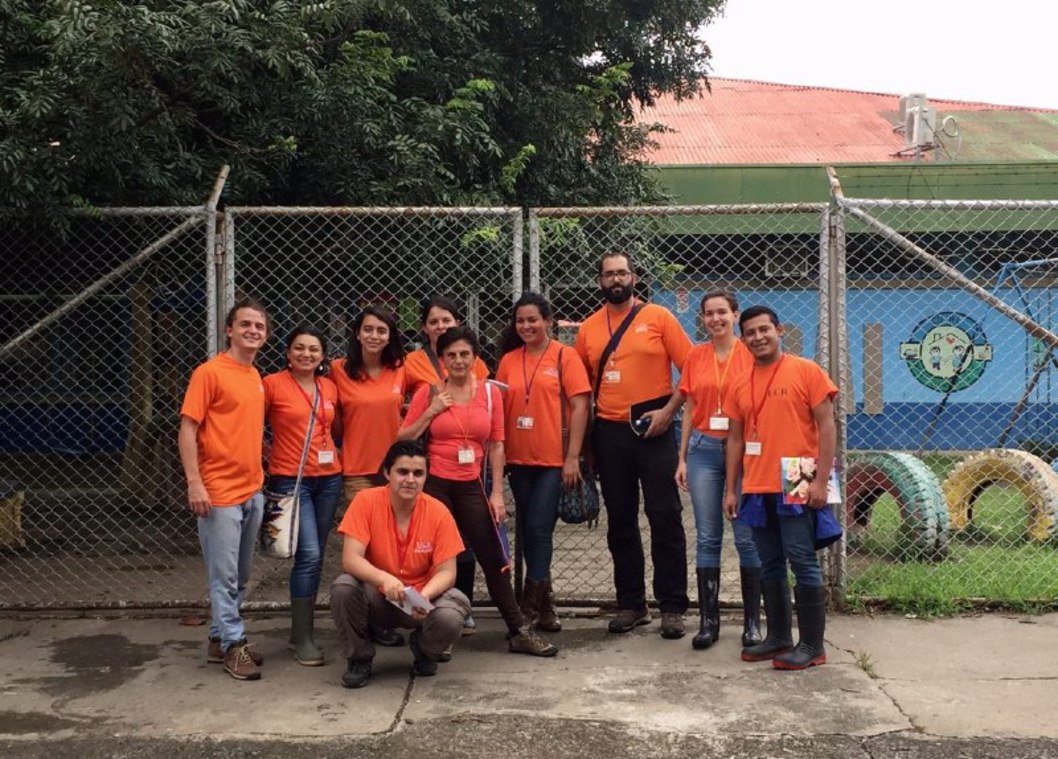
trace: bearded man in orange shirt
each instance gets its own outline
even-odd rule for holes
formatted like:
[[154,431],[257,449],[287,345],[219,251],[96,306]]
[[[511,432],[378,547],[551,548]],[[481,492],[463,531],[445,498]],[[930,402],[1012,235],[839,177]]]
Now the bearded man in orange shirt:
[[613,561],[618,613],[608,624],[609,632],[626,633],[652,621],[646,605],[644,553],[638,519],[640,485],[651,534],[651,555],[654,567],[653,591],[661,611],[661,636],[676,640],[685,634],[683,617],[688,606],[686,539],[681,514],[682,506],[674,477],[678,459],[676,442],[671,425],[674,415],[683,403],[683,396],[673,388],[672,368],[680,370],[693,344],[673,314],[659,305],[639,303],[633,295],[637,279],[628,253],[610,251],[600,260],[599,283],[606,305],[583,321],[574,346],[586,367],[595,392],[596,417],[592,432],[592,444],[607,515],[607,542]]

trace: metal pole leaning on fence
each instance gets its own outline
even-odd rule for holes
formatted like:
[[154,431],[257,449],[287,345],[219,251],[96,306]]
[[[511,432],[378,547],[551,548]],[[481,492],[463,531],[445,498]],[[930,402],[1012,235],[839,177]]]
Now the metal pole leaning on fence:
[[1019,325],[1030,335],[1039,339],[1051,347],[1058,348],[1058,335],[1000,299],[956,269],[928,251],[912,242],[895,230],[849,202],[845,201],[840,204],[847,214],[879,233],[882,237],[904,251],[914,256],[936,271],[948,277],[962,288]]
[[146,261],[156,253],[180,237],[186,232],[201,223],[203,215],[199,214],[190,217],[156,240],[119,266],[89,285],[77,295],[4,344],[0,348],[0,357],[4,357],[35,335],[73,311],[110,284]]

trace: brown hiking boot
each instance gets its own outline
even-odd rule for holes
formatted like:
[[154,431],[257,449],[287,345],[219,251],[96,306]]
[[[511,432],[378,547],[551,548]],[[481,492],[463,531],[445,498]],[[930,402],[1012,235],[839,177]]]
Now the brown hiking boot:
[[608,624],[608,630],[612,633],[626,633],[631,631],[637,626],[649,624],[651,620],[650,612],[645,608],[640,609],[620,609],[615,616]]
[[546,632],[559,632],[562,628],[561,621],[559,620],[555,606],[554,597],[550,577],[543,583],[543,590],[538,608],[539,612],[536,623],[537,629]]
[[522,653],[535,656],[546,657],[555,656],[558,652],[557,647],[542,638],[526,626],[516,634],[509,636],[509,653]]
[[[206,663],[224,663],[224,653],[221,646],[221,640],[218,638],[209,638]],[[259,667],[264,663],[263,657],[256,649],[253,644],[247,644],[252,661]]]
[[668,639],[677,639],[682,638],[685,634],[684,615],[675,613],[662,613],[661,618],[661,637]]
[[231,646],[224,655],[224,670],[237,680],[256,680],[261,678],[260,670],[253,660],[249,647],[245,640]]

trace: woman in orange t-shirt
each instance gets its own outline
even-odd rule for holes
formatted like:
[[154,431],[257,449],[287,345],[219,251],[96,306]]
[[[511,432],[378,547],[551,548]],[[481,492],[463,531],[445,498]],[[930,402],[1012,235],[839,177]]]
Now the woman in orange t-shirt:
[[[591,388],[583,363],[574,349],[551,339],[550,333],[552,314],[549,302],[537,293],[524,293],[515,304],[510,325],[504,335],[496,378],[510,388],[505,395],[505,448],[509,479],[516,503],[516,533],[523,544],[526,563],[526,579],[521,602],[523,614],[540,629],[551,633],[562,629],[555,610],[550,580],[553,538],[561,489],[575,486],[580,478],[579,461],[587,423]],[[562,403],[566,405],[568,446],[564,439]]]
[[[733,332],[738,316],[737,298],[731,292],[717,291],[706,294],[701,303],[701,320],[711,342],[693,348],[686,358],[678,388],[686,400],[676,476],[677,486],[690,493],[695,518],[697,538],[696,567],[700,613],[700,629],[692,640],[692,648],[703,649],[715,643],[719,633],[719,591],[720,563],[724,526],[723,503],[726,472],[725,455],[730,413],[736,391],[752,368],[754,358]],[[761,593],[761,563],[753,538],[753,529],[734,519],[731,524],[736,550],[739,556],[744,622],[742,637],[743,647],[760,642],[759,613]]]
[[[422,385],[434,385],[444,380],[446,373],[443,363],[439,360],[437,350],[437,341],[444,332],[453,327],[461,325],[463,317],[454,301],[444,296],[434,296],[424,304],[421,313],[421,327],[427,342],[422,349],[409,353],[405,358],[407,393],[412,396]],[[480,357],[475,358],[473,373],[478,380],[488,379],[489,373],[488,368]]]
[[344,501],[348,505],[360,490],[375,485],[382,461],[389,447],[397,438],[405,389],[404,350],[402,337],[392,312],[379,307],[367,306],[355,319],[350,329],[346,358],[335,360],[331,376],[338,388],[340,426],[342,442],[342,470],[344,477]]
[[342,487],[341,467],[331,431],[337,408],[338,392],[333,382],[325,376],[328,370],[326,337],[312,326],[302,325],[292,331],[286,342],[287,368],[264,378],[266,416],[272,436],[267,489],[275,494],[289,494],[294,491],[310,420],[313,425],[299,493],[300,512],[298,542],[290,579],[292,615],[291,647],[298,663],[308,666],[321,666],[325,658],[313,639],[313,619],[327,537],[332,526]]

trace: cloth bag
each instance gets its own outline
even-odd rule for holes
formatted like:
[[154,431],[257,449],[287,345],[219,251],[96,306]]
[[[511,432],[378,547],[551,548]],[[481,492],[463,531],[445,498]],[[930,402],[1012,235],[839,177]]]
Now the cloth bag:
[[319,391],[317,387],[314,397],[296,480],[294,490],[291,494],[278,494],[267,491],[264,492],[265,501],[261,526],[258,535],[259,548],[261,553],[266,556],[279,559],[290,559],[295,555],[298,543],[300,518],[300,504],[299,497],[300,487],[310,447],[319,401]]

